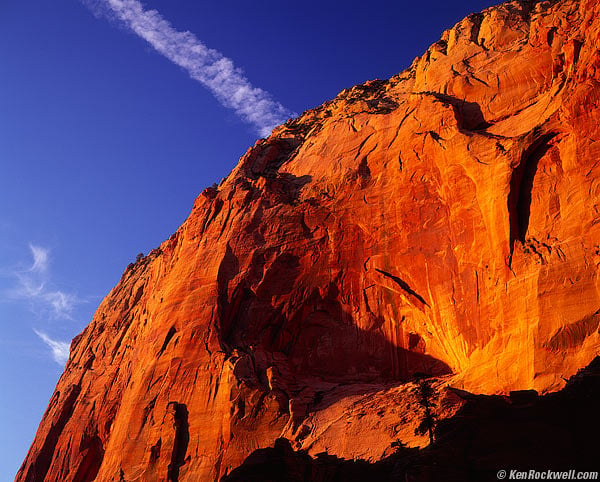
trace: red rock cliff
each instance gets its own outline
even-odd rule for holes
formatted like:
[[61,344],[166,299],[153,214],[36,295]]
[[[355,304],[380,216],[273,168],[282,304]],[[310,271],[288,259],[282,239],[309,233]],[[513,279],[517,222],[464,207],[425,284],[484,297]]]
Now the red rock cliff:
[[[598,354],[600,343],[600,127],[600,5],[594,0],[566,0],[557,2],[511,2],[468,17],[451,29],[406,71],[386,81],[372,81],[342,92],[337,98],[276,129],[270,138],[256,142],[223,183],[200,194],[188,219],[168,241],[126,270],[121,280],[101,304],[92,322],[72,343],[71,354],[28,455],[17,476],[17,481],[213,481],[238,466],[249,453],[283,436],[312,453],[326,451],[339,457],[375,460],[389,453],[391,440],[414,446],[427,444],[427,435],[415,435],[415,421],[420,415],[415,383],[405,383],[416,372],[438,376],[436,383],[485,394],[518,389],[554,390]],[[449,417],[460,403],[440,388],[443,398],[436,410]]]

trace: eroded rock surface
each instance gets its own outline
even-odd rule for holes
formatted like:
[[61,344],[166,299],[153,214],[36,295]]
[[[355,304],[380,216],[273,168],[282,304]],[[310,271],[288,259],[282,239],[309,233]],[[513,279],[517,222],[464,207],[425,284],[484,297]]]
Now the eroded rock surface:
[[[424,449],[408,448],[396,443],[393,453],[375,462],[343,459],[324,453],[311,457],[304,450],[294,450],[287,439],[277,439],[272,447],[255,450],[242,465],[223,478],[222,482],[363,482],[369,480],[381,482],[417,481],[422,482],[466,482],[497,481],[499,470],[505,470],[507,479],[517,480],[518,476],[512,471],[528,473],[532,470],[544,473],[545,479],[577,478],[577,472],[598,471],[598,433],[600,429],[600,420],[597,416],[597,403],[600,396],[600,356],[570,379],[561,391],[539,396],[533,391],[512,392],[508,395],[477,395],[456,391],[466,400],[457,415],[439,423],[436,428],[436,442]],[[563,472],[570,472],[566,478]]]
[[371,81],[340,93],[337,98],[277,128],[269,139],[257,141],[223,183],[200,194],[188,219],[169,240],[130,267],[102,303],[91,323],[73,342],[69,359],[17,481],[215,481],[241,464],[250,453],[285,436],[297,450],[375,461],[390,455],[397,440],[408,447],[426,446],[429,436],[417,430],[424,416],[412,380],[415,373],[435,376],[435,417],[452,417],[463,404],[446,386],[486,395],[533,388],[542,393],[562,388],[565,380],[592,360],[599,350],[600,299],[598,269],[600,262],[600,5],[596,1],[512,2],[469,16],[449,31],[406,71],[386,81]]

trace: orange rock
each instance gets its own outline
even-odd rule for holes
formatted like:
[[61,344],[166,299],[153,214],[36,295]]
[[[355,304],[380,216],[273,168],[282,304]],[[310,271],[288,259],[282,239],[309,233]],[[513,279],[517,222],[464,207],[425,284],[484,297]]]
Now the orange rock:
[[71,355],[29,453],[17,476],[17,481],[180,481],[215,480],[240,465],[247,455],[283,436],[312,454],[324,451],[339,457],[376,460],[389,454],[394,440],[414,447],[428,444],[427,434],[414,435],[423,415],[411,378],[416,372],[437,376],[436,417],[452,416],[461,404],[443,386],[488,394],[530,389],[551,392],[598,354],[600,311],[600,130],[600,5],[590,0],[554,2],[510,2],[466,18],[449,31],[406,71],[386,81],[371,81],[340,93],[335,99],[277,128],[269,139],[257,141],[218,188],[208,188],[198,198],[188,219],[168,241],[129,268],[100,306],[90,325],[72,342]]

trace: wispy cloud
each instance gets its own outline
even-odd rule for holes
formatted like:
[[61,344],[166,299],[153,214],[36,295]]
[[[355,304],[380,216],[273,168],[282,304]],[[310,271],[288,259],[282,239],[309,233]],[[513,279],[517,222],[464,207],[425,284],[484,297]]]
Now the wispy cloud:
[[62,341],[52,339],[46,334],[40,331],[33,329],[36,334],[51,350],[53,358],[56,362],[62,366],[64,366],[69,357],[70,343]]
[[[0,269],[0,277],[10,280],[10,286],[0,292],[0,302],[22,303],[36,315],[38,319],[37,323],[47,322],[52,319],[67,320],[73,321],[73,314],[77,305],[86,302],[75,294],[56,289],[52,281],[51,258],[50,250],[39,245],[29,244],[31,259],[28,263],[20,262],[17,266]],[[50,337],[45,330],[33,329],[36,335],[47,345],[54,360],[63,367],[69,357],[70,343]]]
[[42,248],[31,244],[29,246],[32,253],[33,258],[34,262],[29,271],[36,272],[40,272],[42,273],[46,271],[48,267],[48,257],[49,253],[47,249]]
[[147,41],[155,50],[174,63],[187,71],[191,77],[209,89],[221,104],[234,110],[238,116],[247,122],[254,125],[261,136],[265,137],[269,135],[274,127],[297,115],[277,102],[265,91],[252,85],[239,68],[235,67],[232,61],[216,50],[209,48],[189,31],[178,31],[155,10],[145,10],[140,0],[82,0],[93,10],[118,19],[137,35]]
[[30,302],[36,311],[40,311],[40,308],[45,311],[49,311],[52,316],[63,319],[72,319],[72,314],[75,306],[82,301],[74,294],[55,289],[50,285],[49,260],[49,250],[42,247],[30,244],[29,246],[33,260],[32,265],[28,268],[14,271],[14,275],[17,280],[16,286],[8,292],[8,298],[26,300]]

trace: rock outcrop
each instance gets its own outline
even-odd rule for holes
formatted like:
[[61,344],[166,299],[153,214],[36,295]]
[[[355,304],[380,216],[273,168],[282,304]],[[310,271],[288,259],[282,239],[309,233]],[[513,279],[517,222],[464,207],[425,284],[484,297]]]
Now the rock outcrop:
[[577,480],[577,472],[598,472],[598,434],[600,430],[600,419],[597,415],[597,406],[600,395],[600,357],[569,380],[566,387],[561,391],[540,396],[532,392],[511,392],[509,396],[460,394],[466,400],[458,415],[439,424],[436,429],[436,443],[424,449],[408,448],[396,443],[394,453],[376,462],[368,463],[363,460],[345,460],[323,453],[312,457],[302,450],[294,451],[287,439],[277,439],[272,447],[256,450],[237,468],[224,478],[222,482],[358,482],[370,480],[380,482],[418,481],[423,482],[473,482],[502,480],[498,473],[503,470],[506,480],[518,480],[513,471],[529,474],[531,470],[546,474],[538,476],[537,480]]
[[[590,0],[510,2],[468,17],[449,30],[404,72],[386,81],[371,81],[340,93],[335,99],[277,128],[269,138],[257,142],[218,187],[208,188],[198,198],[188,219],[167,242],[127,268],[120,282],[103,301],[89,326],[73,340],[69,359],[17,481],[215,481],[240,465],[251,452],[271,445],[281,436],[291,441],[292,448],[348,459],[380,460],[394,452],[393,442],[409,447],[427,446],[430,437],[421,427],[428,412],[438,421],[459,412],[465,401],[448,387],[487,395],[519,390],[555,391],[599,353],[600,293],[600,3]],[[432,401],[426,410],[415,374],[430,376]]]

